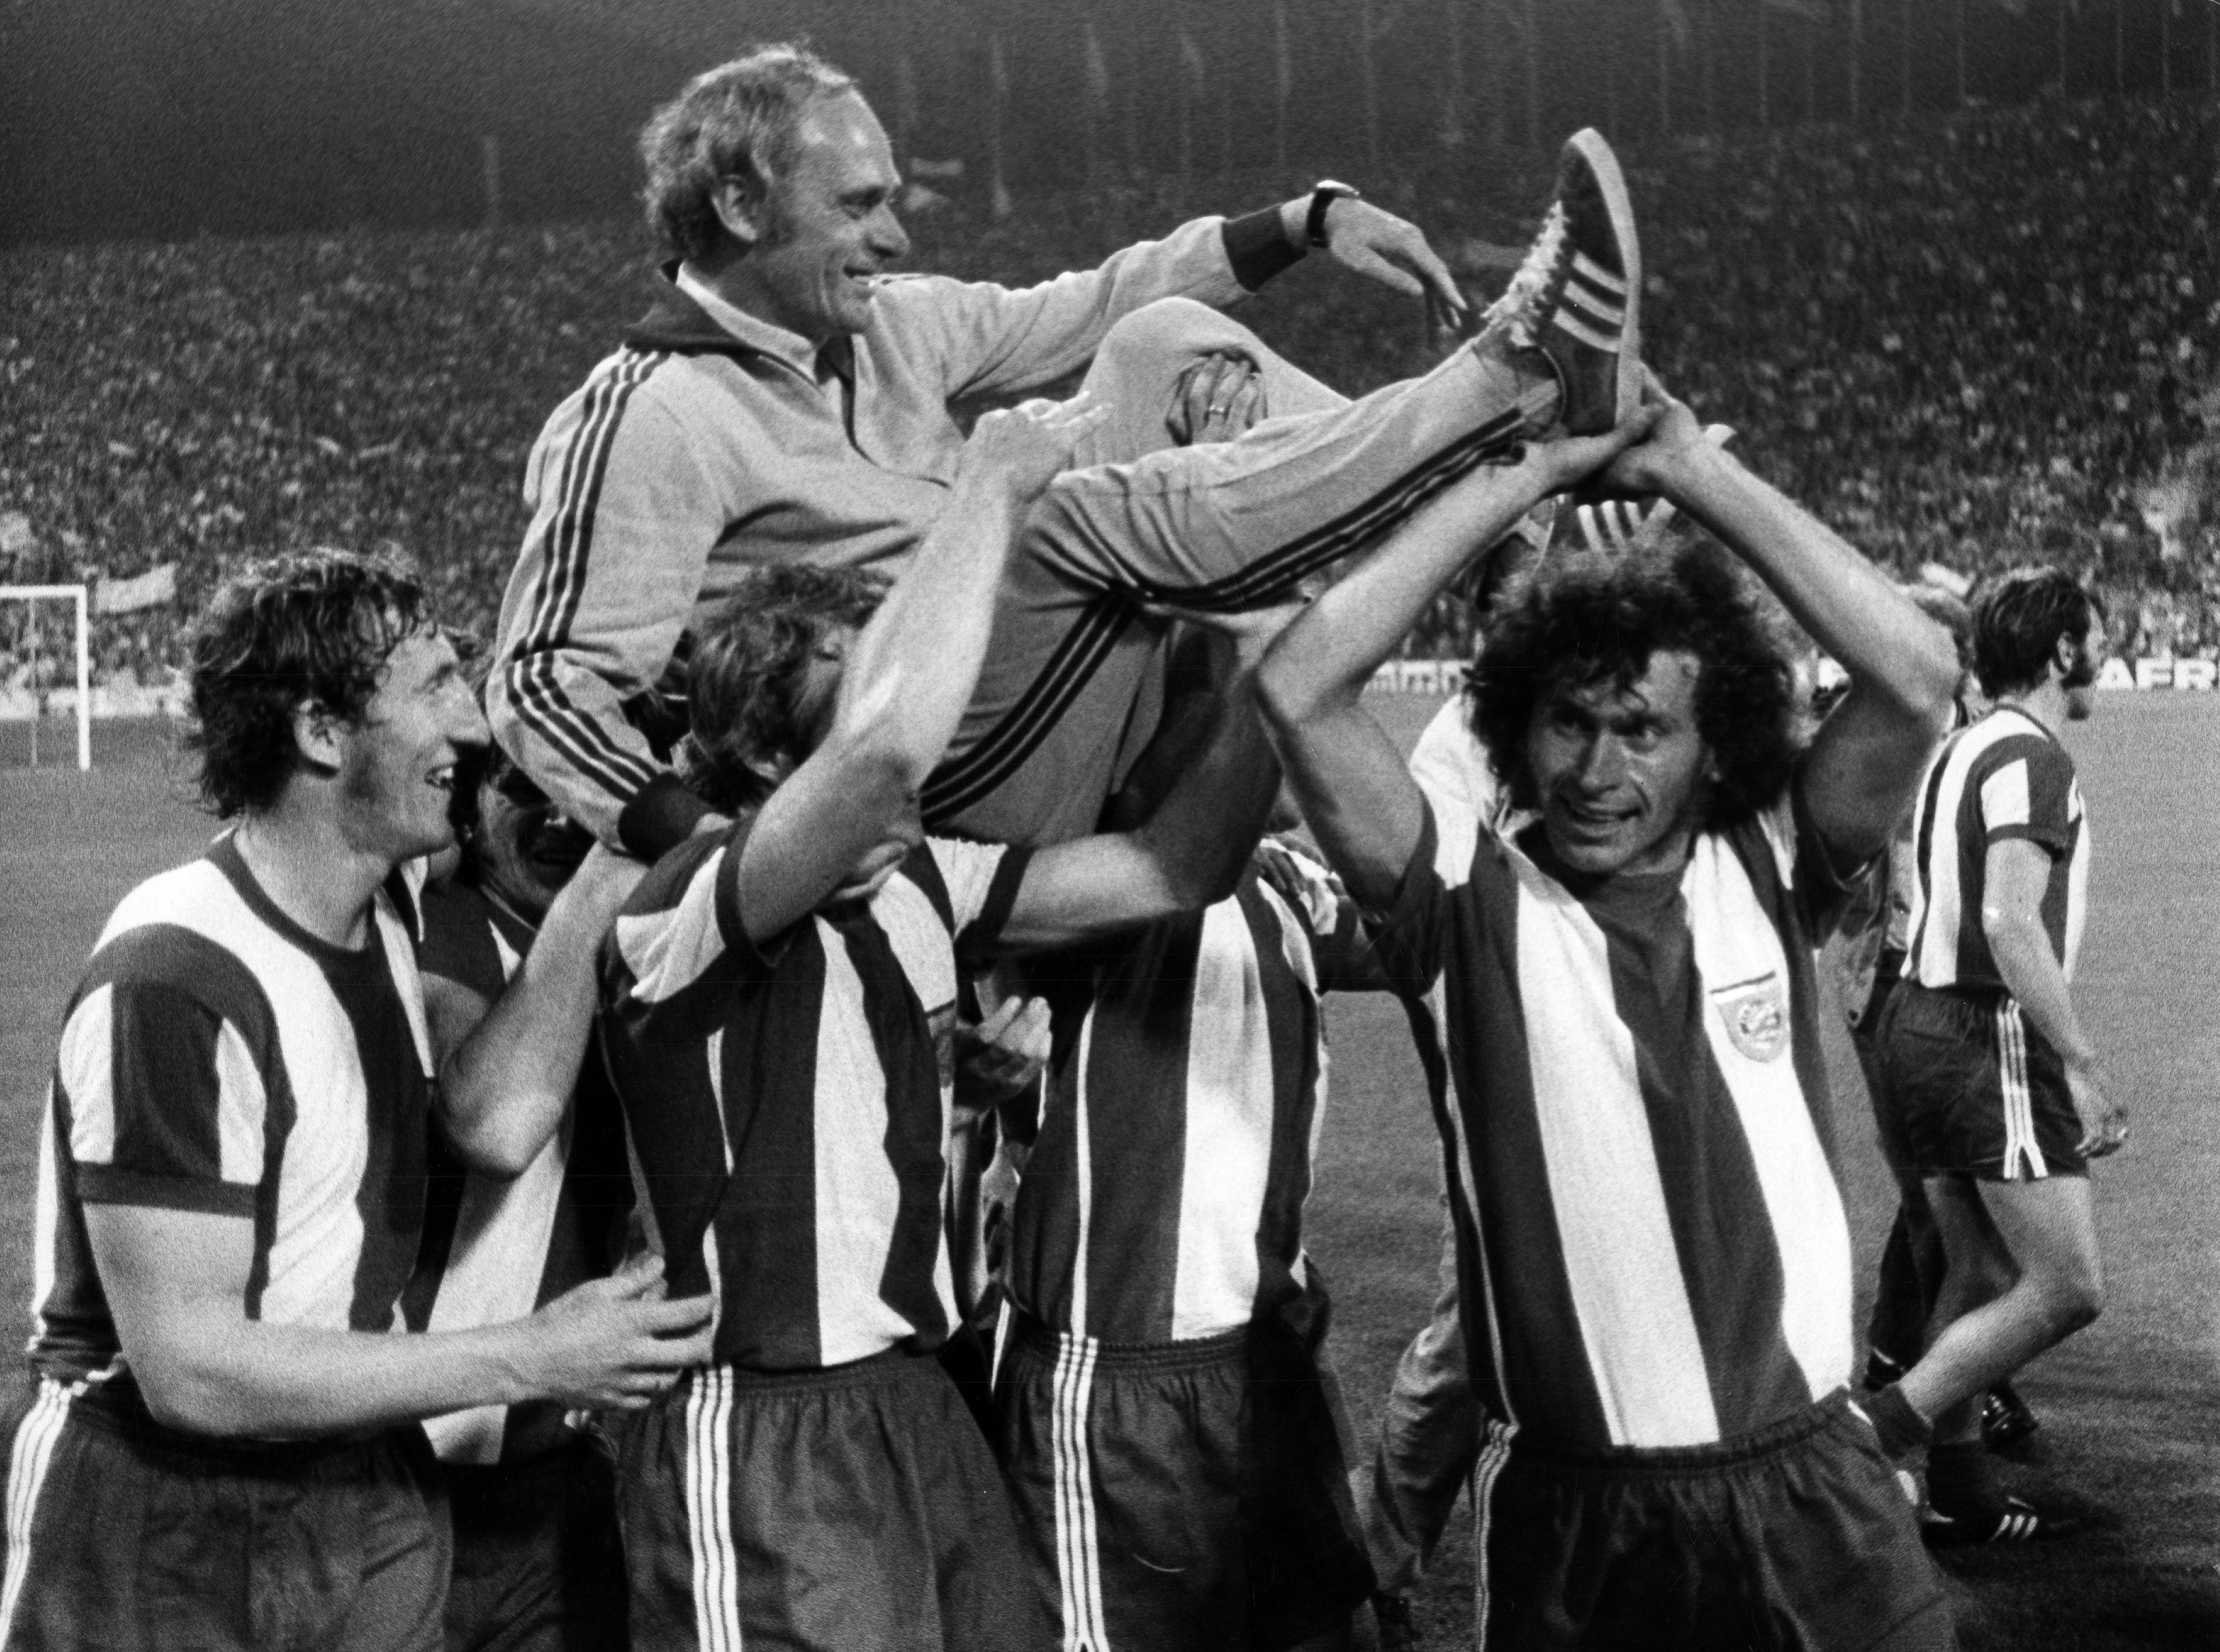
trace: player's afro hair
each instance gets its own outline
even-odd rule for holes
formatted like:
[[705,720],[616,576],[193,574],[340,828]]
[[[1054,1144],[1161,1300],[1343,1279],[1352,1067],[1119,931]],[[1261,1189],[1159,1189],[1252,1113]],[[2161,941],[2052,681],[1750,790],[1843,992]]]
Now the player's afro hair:
[[694,260],[703,259],[731,240],[714,210],[714,192],[722,179],[735,179],[758,201],[770,177],[785,169],[791,159],[798,117],[811,100],[854,88],[852,78],[799,43],[764,44],[691,80],[677,97],[657,110],[642,131],[638,146],[645,172],[642,197],[650,231],[662,256]]
[[1698,730],[1718,770],[1708,826],[1724,830],[1749,820],[1783,795],[1801,751],[1803,726],[1790,651],[1755,582],[1714,544],[1693,539],[1676,548],[1663,546],[1615,555],[1586,552],[1558,556],[1512,583],[1486,619],[1466,689],[1471,726],[1514,804],[1536,804],[1524,751],[1535,711],[1561,686],[1632,685],[1658,651],[1686,651],[1699,660],[1694,704]]
[[2023,565],[1983,584],[1973,602],[1972,665],[1985,693],[1993,697],[2032,687],[2042,680],[2060,637],[2083,638],[2097,627],[2104,611],[2101,602],[2061,568]]
[[318,548],[260,561],[232,576],[215,592],[190,630],[187,649],[190,719],[184,745],[198,760],[198,784],[206,802],[221,819],[269,808],[278,801],[299,763],[293,720],[302,706],[314,703],[343,725],[357,725],[383,679],[390,655],[402,640],[430,627],[426,593],[415,574],[392,559]]
[[807,666],[834,632],[862,627],[876,610],[889,585],[882,577],[861,570],[782,564],[753,570],[696,631],[688,666],[689,733],[685,743],[684,768],[690,789],[722,813],[756,808],[806,757],[820,731],[808,726],[822,708],[802,703]]

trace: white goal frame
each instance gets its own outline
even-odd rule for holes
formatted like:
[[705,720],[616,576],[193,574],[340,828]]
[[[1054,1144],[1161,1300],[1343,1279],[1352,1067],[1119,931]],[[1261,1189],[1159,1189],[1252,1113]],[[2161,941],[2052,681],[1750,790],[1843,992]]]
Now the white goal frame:
[[[0,602],[23,601],[28,607],[33,638],[37,638],[39,602],[68,600],[73,604],[75,620],[76,705],[78,768],[84,772],[91,768],[90,638],[90,586],[81,584],[0,585]],[[34,714],[31,735],[35,764],[38,719],[36,673],[33,673]]]

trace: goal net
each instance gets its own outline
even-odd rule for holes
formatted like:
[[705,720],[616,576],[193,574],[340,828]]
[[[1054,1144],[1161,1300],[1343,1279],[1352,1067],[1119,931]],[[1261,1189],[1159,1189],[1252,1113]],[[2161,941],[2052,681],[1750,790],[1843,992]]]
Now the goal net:
[[34,767],[40,764],[42,726],[65,695],[74,709],[77,767],[86,770],[91,767],[89,587],[82,584],[0,585],[0,739],[11,747],[22,743],[21,725],[27,723],[29,760]]

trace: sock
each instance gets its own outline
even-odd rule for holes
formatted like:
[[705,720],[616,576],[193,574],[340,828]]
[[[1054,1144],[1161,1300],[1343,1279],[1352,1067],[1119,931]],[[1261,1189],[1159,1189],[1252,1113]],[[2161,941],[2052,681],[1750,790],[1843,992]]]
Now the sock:
[[2004,1507],[2004,1494],[1993,1464],[1980,1440],[1940,1443],[1930,1449],[1928,1485],[1930,1502],[1937,1512],[1956,1518],[1991,1513]]
[[1905,1457],[1931,1441],[1933,1428],[1903,1394],[1900,1385],[1892,1382],[1877,1391],[1865,1405],[1885,1453],[1893,1458]]

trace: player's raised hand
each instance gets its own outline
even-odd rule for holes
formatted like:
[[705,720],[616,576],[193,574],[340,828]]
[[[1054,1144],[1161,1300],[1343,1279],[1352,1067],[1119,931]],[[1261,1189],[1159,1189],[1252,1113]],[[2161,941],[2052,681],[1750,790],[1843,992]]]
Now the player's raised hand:
[[1215,352],[1199,358],[1179,377],[1166,421],[1167,428],[1177,445],[1190,446],[1232,440],[1267,416],[1263,370],[1247,356]]
[[1063,402],[1037,397],[1015,408],[988,412],[977,420],[959,460],[959,474],[991,475],[1000,479],[1018,499],[1029,500],[1041,493],[1057,475],[1072,466],[1072,455],[1080,439],[1106,420],[1109,409],[1094,402],[1090,392],[1085,391]]
[[[1462,323],[1472,308],[1447,266],[1415,226],[1369,202],[1345,195],[1330,203],[1324,222],[1329,254],[1338,262],[1355,271],[1413,297],[1429,296]],[[1306,215],[1308,196],[1300,203]]]
[[2128,1118],[2124,1107],[2113,1100],[2093,1066],[2068,1063],[2066,1070],[2070,1095],[2084,1129],[2078,1150],[2086,1158],[2107,1156],[2123,1146],[2128,1132]]
[[[1671,396],[1656,376],[1644,367],[1643,408],[1649,421],[1641,439],[1618,453],[1600,479],[1606,492],[1617,495],[1669,495],[1681,469],[1693,460],[1718,455],[1724,441],[1707,439],[1706,427],[1687,405]],[[1722,439],[1733,433],[1721,427]]]
[[1013,994],[975,1028],[958,1028],[958,1082],[963,1086],[966,1105],[988,1107],[1023,1092],[1037,1082],[1051,1053],[1051,1015],[1047,1000]]
[[533,1396],[583,1409],[639,1409],[672,1386],[685,1369],[708,1362],[712,1346],[712,1299],[707,1295],[667,1300],[660,1257],[639,1258],[614,1276],[579,1285],[510,1328],[517,1340],[514,1367],[523,1386]]

